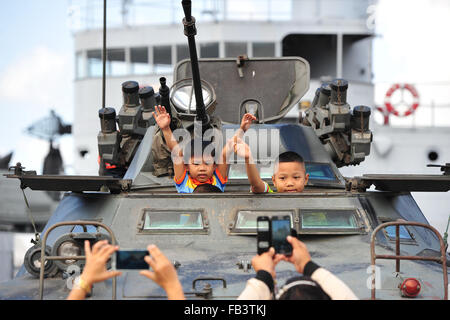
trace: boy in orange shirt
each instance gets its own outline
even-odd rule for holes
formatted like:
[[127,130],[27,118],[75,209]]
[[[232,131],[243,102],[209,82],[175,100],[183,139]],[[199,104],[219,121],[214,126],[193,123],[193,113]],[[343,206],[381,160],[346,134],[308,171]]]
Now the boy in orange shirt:
[[[240,127],[232,138],[228,140],[222,151],[221,158],[218,164],[214,163],[214,155],[204,155],[203,151],[208,147],[211,142],[203,141],[196,141],[192,140],[185,150],[181,150],[170,128],[170,115],[166,112],[165,107],[156,106],[153,115],[164,136],[167,145],[170,151],[175,152],[177,158],[173,159],[174,169],[174,180],[178,192],[183,193],[192,193],[197,186],[201,184],[210,184],[216,186],[223,192],[228,179],[228,169],[229,165],[227,161],[228,154],[232,151],[232,146],[235,141],[242,136],[256,118],[252,115],[247,113],[243,116]],[[201,150],[202,154],[194,154],[194,145],[197,143],[202,146]],[[183,160],[183,152],[190,155],[189,161],[186,164]]]

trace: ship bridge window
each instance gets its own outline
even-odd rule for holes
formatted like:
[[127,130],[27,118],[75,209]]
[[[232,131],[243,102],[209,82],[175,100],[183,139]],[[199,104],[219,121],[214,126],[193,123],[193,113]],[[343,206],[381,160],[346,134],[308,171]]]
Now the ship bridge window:
[[98,77],[102,76],[102,55],[101,50],[88,50],[87,53],[88,73],[88,77]]
[[176,46],[177,54],[177,62],[181,61],[181,60],[190,58],[190,56],[189,49],[187,45],[178,45]]
[[287,215],[290,216],[291,228],[294,228],[293,224],[294,218],[294,212],[291,210],[278,210],[274,211],[256,210],[241,210],[237,212],[235,219],[234,226],[231,232],[234,233],[238,233],[257,234],[257,216],[268,216],[270,217],[275,216],[283,216]]
[[130,52],[131,72],[133,74],[149,74],[150,72],[150,68],[148,56],[148,48],[146,47],[137,47],[135,48],[130,48]]
[[219,43],[203,43],[201,44],[200,45],[200,57],[203,58],[218,58],[219,56]]
[[253,56],[254,57],[274,57],[275,55],[275,43],[266,42],[256,42],[252,44]]
[[204,215],[201,210],[155,210],[145,209],[139,228],[142,233],[174,232],[205,232],[207,228],[207,223]]
[[335,77],[336,73],[337,41],[337,36],[332,34],[288,34],[282,41],[282,56],[299,56],[306,59],[310,63],[311,79],[318,79],[323,76],[328,76]]
[[303,233],[361,233],[361,229],[357,218],[356,211],[352,209],[344,210],[318,209],[300,209],[300,232]]
[[226,42],[225,45],[225,56],[228,57],[233,57],[235,58],[241,55],[247,55],[247,43],[245,42]]
[[77,52],[76,55],[76,79],[84,78],[86,76],[85,71],[85,61],[84,57],[83,52]]
[[168,45],[166,46],[154,46],[153,49],[153,58],[154,72],[159,74],[160,73],[168,73],[172,72],[172,47]]
[[[108,49],[106,59],[106,75],[118,76],[126,74],[125,49]],[[103,68],[102,65],[102,50],[87,50],[88,76],[91,77],[101,77]]]
[[106,69],[107,75],[117,76],[121,76],[126,74],[127,70],[126,71],[125,53],[125,49],[121,48],[123,49],[108,49],[107,52],[107,60]]

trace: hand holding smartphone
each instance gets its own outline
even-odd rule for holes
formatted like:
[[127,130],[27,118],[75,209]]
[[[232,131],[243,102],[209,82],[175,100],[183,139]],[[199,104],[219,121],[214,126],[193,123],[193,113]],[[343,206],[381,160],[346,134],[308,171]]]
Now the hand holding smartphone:
[[282,254],[288,256],[292,255],[292,248],[291,244],[286,240],[287,236],[291,235],[291,225],[290,216],[272,216],[271,218],[267,216],[261,216],[257,218],[257,250],[258,254],[268,251],[270,247],[274,247],[275,253]]
[[149,269],[149,265],[145,262],[144,257],[150,254],[147,250],[118,250],[115,255],[115,269],[118,270],[122,269],[135,270]]
[[274,216],[271,220],[271,232],[272,246],[275,250],[275,253],[282,254],[289,256],[292,254],[292,248],[291,244],[287,240],[287,236],[291,235],[291,227],[290,216]]

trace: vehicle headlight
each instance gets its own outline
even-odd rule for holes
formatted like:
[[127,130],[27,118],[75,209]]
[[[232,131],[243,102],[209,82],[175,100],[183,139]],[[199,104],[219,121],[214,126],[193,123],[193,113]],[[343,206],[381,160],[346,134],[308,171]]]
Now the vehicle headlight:
[[[55,242],[52,249],[52,256],[68,257],[75,256],[80,256],[84,255],[83,242],[73,238],[73,236],[77,234],[68,233],[70,234],[65,234],[59,237]],[[70,265],[78,265],[80,268],[84,260],[66,259],[64,260],[54,260],[55,265],[62,271],[66,271]]]
[[73,232],[61,235],[55,242],[53,246],[51,254],[52,256],[67,257],[67,259],[61,260],[53,260],[58,269],[64,272],[68,269],[69,266],[78,266],[81,270],[85,264],[85,260],[83,259],[78,260],[74,259],[70,259],[70,257],[81,256],[85,256],[84,245],[84,241],[89,240],[91,244],[91,247],[98,241],[107,239],[110,244],[111,242],[110,238],[106,235],[101,233],[77,232]]
[[[80,256],[82,252],[82,250],[79,244],[72,241],[66,241],[61,243],[57,249],[57,255],[60,256]],[[68,265],[72,264],[76,262],[76,260],[69,259],[67,260],[63,260],[64,263]]]

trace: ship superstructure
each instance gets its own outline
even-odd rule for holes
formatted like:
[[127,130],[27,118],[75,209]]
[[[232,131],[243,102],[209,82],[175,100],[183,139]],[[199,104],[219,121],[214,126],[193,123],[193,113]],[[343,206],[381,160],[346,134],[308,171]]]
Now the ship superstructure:
[[[372,0],[294,0],[290,1],[258,0],[237,1],[218,0],[214,1],[201,1],[193,13],[201,24],[197,43],[199,58],[236,58],[241,55],[253,57],[301,56],[311,64],[311,86],[304,99],[312,102],[315,90],[323,81],[337,78],[346,78],[351,88],[348,99],[355,104],[372,106],[374,99],[374,86],[372,82],[372,41],[374,31],[369,22],[368,8],[376,2]],[[131,78],[141,85],[151,85],[156,91],[159,86],[158,78],[165,76],[170,82],[174,66],[180,61],[190,57],[184,34],[179,30],[182,13],[178,1],[108,1],[109,18],[107,40],[106,89],[107,105],[119,109],[123,100],[118,89],[121,84]],[[74,31],[76,69],[74,85],[74,118],[73,131],[75,146],[74,168],[77,174],[94,174],[98,173],[96,133],[100,130],[95,114],[101,106],[102,44],[101,20],[92,19],[102,8],[102,1],[72,1],[72,24]],[[296,120],[299,114],[299,108],[293,108],[288,116]]]

